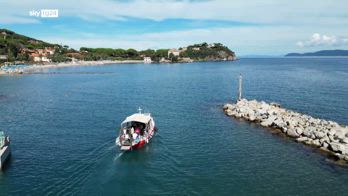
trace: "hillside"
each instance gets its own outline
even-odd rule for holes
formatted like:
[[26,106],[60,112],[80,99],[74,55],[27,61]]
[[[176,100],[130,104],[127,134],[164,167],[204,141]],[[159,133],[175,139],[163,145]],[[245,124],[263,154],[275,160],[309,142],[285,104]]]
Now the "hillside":
[[201,44],[196,44],[185,47],[182,47],[178,49],[163,49],[153,50],[151,49],[139,51],[132,49],[123,49],[101,48],[80,48],[80,54],[82,55],[81,59],[85,60],[124,60],[124,59],[128,60],[135,59],[140,60],[145,57],[149,57],[155,62],[181,62],[204,61],[233,60],[235,60],[235,53],[225,46],[220,43],[216,43],[212,44],[203,43]]
[[182,52],[181,56],[190,58],[194,60],[200,61],[221,60],[235,60],[236,56],[235,53],[225,46],[220,43],[206,44],[208,43],[204,43],[200,44],[197,44],[189,46],[188,46],[186,50]]
[[290,53],[284,56],[290,57],[299,56],[304,56],[302,57],[309,56],[348,56],[348,50],[321,50],[321,51],[305,53]]
[[0,55],[7,55],[9,61],[22,60],[26,61],[29,58],[25,55],[23,55],[19,52],[23,49],[32,49],[30,50],[38,49],[42,49],[46,47],[62,47],[56,44],[52,44],[39,40],[22,35],[16,33],[12,31],[5,29],[0,29]]
[[80,60],[87,61],[112,60],[137,60],[150,59],[150,62],[182,62],[205,61],[236,60],[235,53],[225,46],[220,43],[206,44],[208,43],[196,44],[176,49],[162,49],[154,50],[150,49],[139,51],[133,49],[93,48],[81,47],[79,51],[73,49],[68,46],[63,46],[56,44],[49,43],[22,35],[6,29],[0,29],[0,62],[7,62],[7,64],[16,63],[38,63],[63,62]]

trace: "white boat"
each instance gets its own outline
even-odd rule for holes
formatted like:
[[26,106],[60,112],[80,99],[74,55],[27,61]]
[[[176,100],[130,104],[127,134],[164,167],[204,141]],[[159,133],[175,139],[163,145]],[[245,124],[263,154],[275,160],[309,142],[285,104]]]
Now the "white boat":
[[115,142],[117,146],[119,146],[121,150],[126,151],[137,149],[142,147],[148,143],[149,143],[154,134],[157,129],[156,130],[155,122],[153,118],[150,113],[141,113],[141,109],[139,107],[139,112],[127,117],[121,124],[121,128]]
[[11,153],[10,146],[10,140],[8,135],[7,137],[3,131],[0,131],[0,169],[2,169],[5,163],[8,159],[9,158]]

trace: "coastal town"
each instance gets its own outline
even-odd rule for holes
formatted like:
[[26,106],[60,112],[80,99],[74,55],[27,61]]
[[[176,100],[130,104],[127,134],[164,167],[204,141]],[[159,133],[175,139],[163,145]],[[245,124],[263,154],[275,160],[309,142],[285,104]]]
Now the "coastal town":
[[221,43],[207,43],[195,44],[179,48],[165,49],[158,49],[156,50],[150,49],[138,51],[134,49],[92,48],[82,47],[78,50],[71,48],[66,45],[52,44],[22,35],[16,33],[6,29],[0,29],[0,74],[20,74],[24,73],[28,70],[33,70],[33,68],[37,68],[84,65],[92,65],[120,63],[143,63],[147,64],[152,63],[187,63],[205,61],[233,61],[237,59],[235,53]]

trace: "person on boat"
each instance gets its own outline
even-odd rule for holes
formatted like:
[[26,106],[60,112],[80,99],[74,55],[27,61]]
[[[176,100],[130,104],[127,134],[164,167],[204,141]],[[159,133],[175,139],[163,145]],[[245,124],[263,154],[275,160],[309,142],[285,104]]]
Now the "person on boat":
[[125,133],[127,134],[124,135],[125,141],[129,141],[130,139],[129,134]]
[[126,140],[127,130],[126,128],[123,128],[122,131],[123,135],[122,133],[121,138],[123,140]]
[[139,135],[135,132],[132,134],[133,140],[136,140],[138,136]]
[[140,132],[141,132],[139,128],[138,127],[135,129],[135,133],[140,134]]
[[131,132],[132,135],[134,132],[134,128],[132,126],[130,130]]
[[133,142],[134,140],[136,144],[137,143],[139,142],[139,133],[138,135],[135,131],[132,135],[133,138]]

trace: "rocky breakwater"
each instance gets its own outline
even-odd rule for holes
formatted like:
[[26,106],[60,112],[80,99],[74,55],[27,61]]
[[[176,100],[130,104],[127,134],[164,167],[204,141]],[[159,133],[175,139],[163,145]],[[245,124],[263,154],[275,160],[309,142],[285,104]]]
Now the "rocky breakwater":
[[296,139],[296,141],[319,148],[327,152],[330,152],[341,160],[348,162],[348,126],[344,126],[332,121],[320,119],[283,108],[279,104],[273,103],[268,104],[262,101],[260,102],[253,100],[250,101],[243,99],[234,104],[225,104],[223,108],[226,115],[247,120],[248,121],[257,123],[264,127],[276,128],[288,136]]

